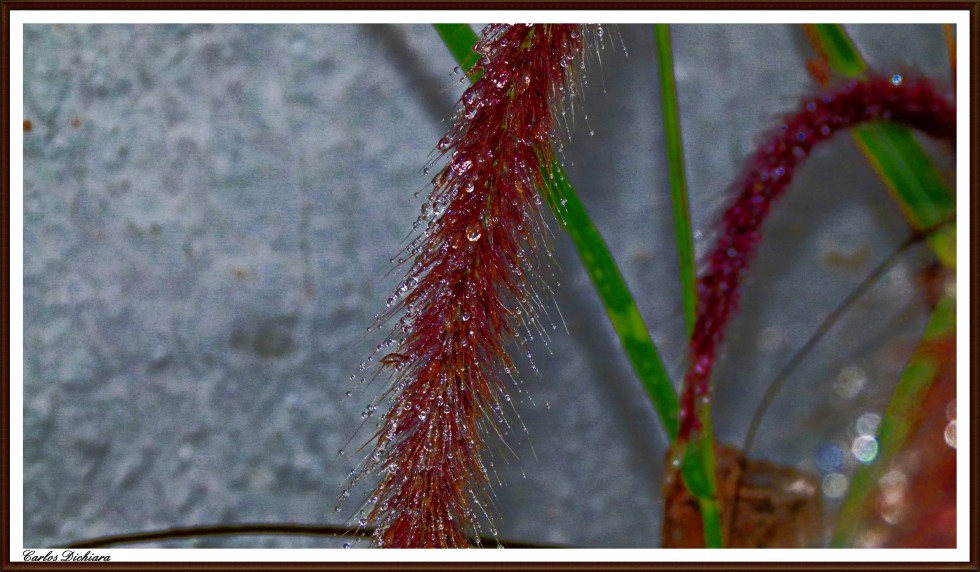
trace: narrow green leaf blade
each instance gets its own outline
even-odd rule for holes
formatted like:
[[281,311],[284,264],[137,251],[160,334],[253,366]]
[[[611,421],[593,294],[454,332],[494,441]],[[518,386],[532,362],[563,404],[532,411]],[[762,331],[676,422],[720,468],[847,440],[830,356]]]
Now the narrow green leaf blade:
[[570,184],[561,166],[557,162],[552,165],[546,180],[552,181],[545,194],[552,209],[575,245],[585,268],[597,291],[624,350],[642,384],[658,413],[672,442],[679,432],[679,401],[662,361],[636,304],[630,293],[621,273],[599,232],[591,221],[583,204]]
[[654,26],[658,57],[658,71],[660,83],[664,131],[665,135],[673,209],[674,228],[678,254],[684,315],[689,338],[693,333],[696,318],[697,296],[695,262],[685,170],[678,102],[673,66],[671,39],[669,25],[659,24]]
[[[472,50],[477,41],[476,35],[468,24],[432,24],[460,66],[469,77],[473,67],[479,59],[479,55]],[[469,79],[474,80],[479,78],[472,77]]]
[[[956,207],[954,198],[931,160],[908,129],[892,123],[862,125],[854,130],[854,137],[865,152],[872,165],[897,199],[911,225],[919,229],[929,228],[949,219]],[[929,242],[942,263],[948,267],[956,269],[955,232],[952,228],[954,240],[949,240],[949,230],[933,235]]]
[[[682,298],[685,321],[688,338],[693,334],[696,319],[697,291],[695,262],[686,179],[679,109],[674,72],[670,29],[668,24],[656,24],[654,28],[658,59],[658,70],[673,210],[674,227],[682,291]],[[710,420],[710,407],[705,406],[700,414],[704,422],[704,432],[693,442],[688,444],[681,469],[685,485],[698,499],[700,505],[705,542],[708,548],[722,548],[722,534],[717,495],[714,452],[714,438]]]
[[814,24],[813,28],[833,71],[845,77],[854,77],[863,74],[867,67],[863,59],[857,50],[843,26],[838,24]]

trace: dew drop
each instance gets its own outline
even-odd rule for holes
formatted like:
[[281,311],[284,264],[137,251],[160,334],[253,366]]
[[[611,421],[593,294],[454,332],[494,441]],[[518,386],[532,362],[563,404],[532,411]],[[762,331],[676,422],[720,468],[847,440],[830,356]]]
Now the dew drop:
[[466,232],[466,236],[469,241],[474,242],[480,239],[482,235],[479,225],[474,222],[467,227]]
[[590,136],[594,136],[595,135],[595,131],[590,129],[589,134]]
[[343,545],[344,550],[345,549],[349,549],[351,548],[351,544],[352,543],[348,542]]
[[902,83],[903,79],[902,75],[896,74],[894,75],[893,75],[890,81],[891,81],[892,85],[897,86],[898,86]]
[[437,149],[441,151],[447,150],[452,142],[450,136],[445,136],[437,143]]
[[471,193],[475,190],[475,186],[472,180],[469,180],[464,187],[465,192],[467,193]]

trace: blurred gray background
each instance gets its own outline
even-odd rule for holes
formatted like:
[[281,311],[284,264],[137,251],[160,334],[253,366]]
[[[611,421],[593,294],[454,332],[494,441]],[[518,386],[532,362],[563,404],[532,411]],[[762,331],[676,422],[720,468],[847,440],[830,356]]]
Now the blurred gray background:
[[[381,385],[353,387],[349,377],[380,340],[365,330],[400,278],[388,270],[423,201],[412,196],[430,179],[421,172],[462,91],[451,57],[432,28],[422,25],[28,25],[25,29],[25,147],[25,404],[24,545],[50,547],[91,537],[187,525],[248,522],[341,523],[357,506],[334,513],[339,484],[361,456],[354,450],[370,436],[363,430],[339,457]],[[660,543],[662,469],[666,440],[567,237],[556,230],[557,296],[569,333],[558,327],[549,348],[534,347],[539,378],[523,367],[527,398],[517,406],[528,433],[513,431],[508,440],[519,456],[495,455],[497,525],[502,539],[587,547],[656,547]],[[740,442],[766,385],[830,310],[908,235],[901,213],[849,137],[838,137],[815,153],[773,215],[716,377],[715,427],[723,442]],[[611,30],[576,110],[576,125],[565,141],[565,168],[616,258],[675,379],[684,369],[684,342],[652,27],[620,24]],[[674,53],[698,253],[707,251],[712,227],[753,145],[815,87],[803,65],[811,50],[799,26],[679,26],[673,26]],[[755,454],[822,474],[854,468],[848,449],[856,418],[881,410],[925,320],[916,274],[928,256],[920,247],[877,284],[794,375],[760,428]],[[848,26],[860,49],[881,73],[924,73],[949,89],[949,69],[940,26]],[[266,536],[186,540],[142,546],[338,547],[343,539]],[[846,452],[841,463],[816,462],[829,446]]]

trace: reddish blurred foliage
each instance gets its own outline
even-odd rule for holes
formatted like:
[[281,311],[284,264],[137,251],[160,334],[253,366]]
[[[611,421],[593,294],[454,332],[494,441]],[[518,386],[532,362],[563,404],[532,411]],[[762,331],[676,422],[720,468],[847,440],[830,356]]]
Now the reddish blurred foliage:
[[956,548],[956,449],[947,443],[946,431],[955,415],[949,406],[956,397],[956,336],[952,335],[923,343],[927,354],[938,368],[933,384],[924,396],[918,418],[910,420],[913,428],[904,447],[881,473],[877,490],[866,506],[864,530],[857,539],[858,544],[891,548]]
[[824,58],[812,58],[807,60],[806,61],[806,67],[812,78],[819,84],[824,86],[830,83],[831,77],[831,71],[829,65]]

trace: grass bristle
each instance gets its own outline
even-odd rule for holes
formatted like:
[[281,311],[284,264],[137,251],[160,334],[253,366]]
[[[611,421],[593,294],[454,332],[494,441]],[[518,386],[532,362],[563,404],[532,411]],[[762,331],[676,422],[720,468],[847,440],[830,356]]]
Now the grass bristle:
[[545,331],[537,321],[543,303],[532,291],[539,271],[534,252],[544,240],[545,225],[536,189],[550,187],[542,178],[543,168],[551,163],[558,104],[575,89],[573,73],[581,59],[582,30],[576,25],[493,25],[486,27],[475,49],[480,57],[472,73],[480,77],[462,96],[452,129],[437,143],[437,161],[445,162],[432,179],[432,190],[416,224],[417,234],[400,256],[408,271],[380,318],[382,322],[399,318],[388,339],[378,348],[379,363],[392,375],[382,398],[388,402],[371,454],[354,476],[380,475],[380,483],[372,494],[366,521],[375,525],[374,544],[383,547],[466,547],[467,537],[489,519],[492,506],[487,497],[488,472],[484,458],[487,437],[501,434],[509,380],[516,368],[508,349],[515,337],[522,343]]

